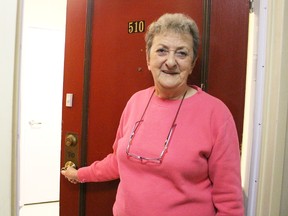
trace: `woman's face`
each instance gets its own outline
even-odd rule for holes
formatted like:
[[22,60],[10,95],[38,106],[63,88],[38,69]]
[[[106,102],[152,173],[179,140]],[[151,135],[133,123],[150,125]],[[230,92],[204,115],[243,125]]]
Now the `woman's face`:
[[153,77],[156,90],[156,92],[169,91],[183,92],[183,91],[187,90],[187,81],[188,77],[192,72],[195,62],[193,62],[193,42],[191,34],[182,34],[176,33],[169,31],[155,36],[149,53],[147,55],[147,62],[148,68],[151,72]]

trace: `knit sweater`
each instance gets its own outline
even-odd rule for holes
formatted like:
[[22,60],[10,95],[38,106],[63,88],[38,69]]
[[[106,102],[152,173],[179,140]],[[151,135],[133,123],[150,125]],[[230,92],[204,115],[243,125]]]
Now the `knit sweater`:
[[[140,118],[154,89],[153,87],[138,92],[131,97],[123,111],[113,147],[113,152],[101,161],[97,161],[87,167],[79,168],[78,177],[81,182],[94,182],[107,181],[120,178],[116,199],[113,209],[114,216],[189,216],[240,216],[244,215],[240,174],[240,158],[238,138],[233,118],[227,107],[219,100],[203,91],[199,87],[193,86],[198,92],[183,101],[167,151],[164,155],[162,163],[159,164],[147,161],[141,161],[127,156],[126,150],[133,127]],[[159,157],[181,100],[166,100],[153,95],[142,122],[137,130],[130,149],[130,153],[146,157]]]

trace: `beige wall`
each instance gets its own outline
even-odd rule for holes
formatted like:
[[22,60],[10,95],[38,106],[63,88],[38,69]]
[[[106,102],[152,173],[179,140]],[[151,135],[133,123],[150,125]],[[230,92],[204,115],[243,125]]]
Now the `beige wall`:
[[[262,145],[261,158],[257,211],[257,215],[262,216],[287,216],[287,206],[288,202],[287,197],[287,175],[287,163],[284,163],[285,159],[287,160],[288,155],[285,155],[285,150],[287,153],[287,130],[288,98],[288,29],[288,8],[287,1],[283,0],[268,0],[268,22],[267,35],[266,70],[264,99],[263,122]],[[282,213],[280,213],[282,207]]]
[[25,27],[37,27],[47,29],[63,30],[63,28],[65,28],[66,15],[64,13],[64,19],[63,16],[63,11],[66,11],[66,4],[67,0],[25,0],[24,8],[23,8],[25,19]]
[[15,197],[15,189],[12,176],[14,175],[13,170],[14,164],[12,162],[12,157],[15,153],[15,129],[14,118],[15,108],[17,108],[17,104],[15,104],[15,95],[17,91],[16,85],[13,83],[17,82],[17,69],[15,66],[18,60],[15,49],[18,40],[16,38],[17,26],[17,14],[18,0],[10,0],[8,1],[0,1],[0,32],[1,30],[0,41],[0,163],[1,167],[0,178],[0,216],[9,216],[13,215],[14,207],[14,202],[13,197]]

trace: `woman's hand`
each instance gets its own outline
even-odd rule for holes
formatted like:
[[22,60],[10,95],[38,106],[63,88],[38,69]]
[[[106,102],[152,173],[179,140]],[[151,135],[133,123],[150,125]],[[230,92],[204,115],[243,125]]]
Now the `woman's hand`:
[[73,167],[72,166],[70,167],[66,168],[68,169],[61,170],[61,174],[65,176],[66,179],[68,179],[68,181],[74,184],[76,184],[80,182],[78,179],[77,174],[78,171]]

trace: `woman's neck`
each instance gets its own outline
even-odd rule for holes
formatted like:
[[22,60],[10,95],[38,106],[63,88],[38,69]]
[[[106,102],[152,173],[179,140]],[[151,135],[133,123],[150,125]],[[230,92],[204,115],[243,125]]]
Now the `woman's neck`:
[[185,98],[190,97],[196,93],[196,90],[188,86],[184,87],[186,88],[182,88],[180,89],[175,91],[174,89],[161,89],[155,88],[155,95],[159,97],[160,98],[170,100],[178,100],[182,99],[182,98],[186,91],[187,91]]

